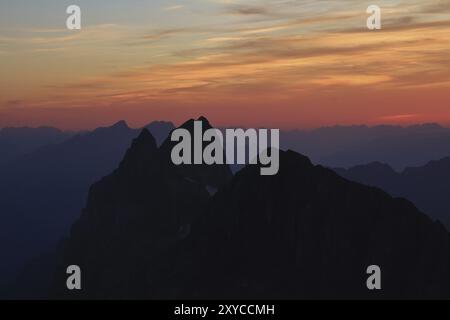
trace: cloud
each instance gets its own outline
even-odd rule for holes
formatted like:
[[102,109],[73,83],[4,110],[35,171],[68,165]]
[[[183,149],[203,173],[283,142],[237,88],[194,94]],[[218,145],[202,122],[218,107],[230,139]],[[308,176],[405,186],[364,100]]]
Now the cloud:
[[[341,1],[330,0],[312,1],[269,0],[263,1],[209,0],[200,7],[193,5],[183,12],[183,19],[178,19],[170,12],[182,9],[182,5],[170,5],[157,12],[164,20],[156,25],[132,26],[125,31],[115,28],[85,29],[79,39],[66,38],[74,35],[42,30],[27,35],[27,39],[18,39],[26,44],[27,52],[42,52],[37,56],[40,60],[46,53],[68,47],[57,67],[52,67],[53,60],[48,59],[51,81],[37,84],[50,91],[47,102],[57,104],[67,100],[72,106],[92,101],[99,105],[107,105],[112,103],[147,102],[166,100],[182,103],[203,100],[211,102],[239,97],[262,102],[268,96],[282,99],[310,95],[320,99],[324,92],[337,94],[346,90],[378,90],[383,93],[392,90],[411,90],[449,86],[450,73],[448,51],[450,40],[450,21],[441,16],[422,13],[446,7],[443,2],[434,1],[417,13],[417,3],[383,6],[383,29],[375,32],[368,31],[365,22],[366,16],[365,7],[355,0]],[[53,80],[54,70],[63,70],[66,66],[70,83]],[[77,57],[80,68],[69,67],[77,64],[66,63],[66,57]],[[18,40],[0,36],[0,45]],[[57,90],[52,90],[51,83],[58,83]]]
[[13,109],[21,107],[25,105],[25,101],[21,99],[15,99],[13,100],[8,100],[0,104],[0,109],[2,108],[9,109]]
[[166,11],[175,11],[185,8],[185,6],[183,5],[169,5],[171,6],[164,7],[163,10]]
[[[165,63],[155,63],[99,78],[95,81],[72,85],[69,89],[79,89],[85,95],[117,102],[122,101],[165,99],[183,101],[193,99],[226,97],[239,92],[250,97],[256,93],[288,96],[298,94],[300,89],[312,92],[325,88],[338,91],[346,87],[367,87],[385,89],[406,88],[411,89],[423,86],[436,87],[444,85],[448,82],[450,71],[442,66],[449,65],[449,60],[444,49],[450,41],[449,25],[442,22],[419,23],[414,19],[396,20],[395,28],[387,32],[352,31],[353,33],[325,30],[318,34],[297,35],[293,34],[253,34],[245,32],[252,29],[229,29],[224,37],[207,37],[210,46],[191,47],[171,53],[178,58],[174,61]],[[158,37],[172,35],[188,34],[193,30],[173,29],[161,31]],[[414,28],[403,28],[402,23],[410,23]],[[285,24],[296,25],[302,21],[291,21]],[[192,28],[196,32],[207,32]]]
[[420,7],[419,12],[424,13],[440,14],[445,13],[450,13],[450,0],[439,0],[435,1],[427,1],[428,3]]
[[419,119],[423,116],[420,114],[397,114],[395,115],[391,115],[379,117],[377,120],[380,122],[384,123],[386,122],[390,123],[391,122],[397,123],[405,121],[406,122],[408,122]]
[[229,14],[240,15],[248,16],[249,15],[269,15],[270,13],[268,9],[268,8],[262,6],[234,4],[230,4],[232,5],[228,5],[224,8],[224,12]]

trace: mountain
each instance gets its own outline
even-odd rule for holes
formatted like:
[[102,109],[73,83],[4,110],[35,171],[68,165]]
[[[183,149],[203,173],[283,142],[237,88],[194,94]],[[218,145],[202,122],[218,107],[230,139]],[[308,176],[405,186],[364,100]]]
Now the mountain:
[[31,152],[45,145],[61,143],[73,135],[71,132],[64,132],[58,129],[49,127],[30,128],[24,127],[22,128],[6,128],[0,129],[0,165],[11,161],[20,156]]
[[[246,166],[228,181],[223,181],[214,196],[208,193],[204,175],[177,167],[167,160],[167,148],[158,148],[148,131],[144,130],[133,143],[117,170],[91,187],[87,204],[79,220],[73,225],[70,236],[63,244],[52,287],[52,298],[104,298],[205,298],[209,299],[240,298],[450,298],[450,241],[449,234],[440,223],[432,221],[406,200],[393,198],[379,189],[348,181],[329,169],[313,165],[309,159],[293,151],[280,151],[280,172],[274,176],[261,176],[259,166]],[[73,264],[80,265],[82,272],[82,291],[66,290],[66,267]],[[366,289],[367,267],[374,264],[382,269],[382,290],[373,292]]]
[[314,163],[330,167],[341,167],[348,168],[363,163],[367,163],[375,161],[386,163],[398,170],[402,170],[406,167],[423,165],[431,159],[438,159],[450,155],[450,130],[435,124],[424,124],[405,127],[383,125],[374,127],[360,126],[341,126],[321,128],[309,131],[281,131],[281,147],[285,150],[290,149],[308,155]]
[[410,200],[422,211],[428,214],[433,218],[441,221],[446,224],[447,228],[450,228],[450,202],[448,201],[450,186],[450,158],[447,157],[437,161],[432,161],[425,165],[420,167],[411,167],[407,168],[401,172],[394,171],[389,165],[379,163],[379,162],[356,166],[349,169],[336,168],[335,171],[342,176],[353,181],[359,182],[364,184],[378,187],[388,192],[394,196],[404,197]]
[[[91,187],[86,208],[72,229],[72,236],[68,243],[69,259],[80,261],[89,269],[103,269],[112,264],[111,272],[121,270],[120,274],[113,276],[116,287],[105,295],[119,297],[123,292],[134,296],[146,287],[140,288],[140,277],[146,278],[147,269],[155,268],[154,261],[169,248],[178,242],[179,238],[189,235],[190,225],[204,210],[210,196],[210,187],[218,187],[223,185],[233,177],[228,166],[216,165],[211,166],[201,165],[191,171],[187,165],[177,166],[173,165],[170,157],[172,141],[168,138],[159,149],[152,135],[145,128],[138,138],[134,140],[117,170]],[[193,118],[180,126],[193,133]],[[89,281],[95,283],[104,281],[103,277],[93,274]],[[199,118],[205,130],[212,127],[205,118]],[[77,249],[91,247],[86,251]],[[101,255],[102,259],[97,259],[97,254]],[[129,258],[132,263],[128,263]]]
[[[139,134],[140,129],[131,129],[123,120],[110,127],[99,128],[91,132],[79,134],[59,144],[47,145],[35,151],[19,157],[13,161],[0,167],[0,218],[2,222],[0,226],[0,248],[3,262],[0,266],[0,285],[14,276],[27,260],[51,247],[62,237],[68,233],[71,225],[79,215],[87,196],[89,187],[93,183],[116,168],[133,139]],[[170,123],[155,122],[146,126],[161,139],[157,142],[162,143],[164,134],[168,134],[173,127]]]
[[[208,165],[204,164],[200,165],[186,165],[182,164],[176,168],[187,178],[195,180],[200,182],[207,186],[211,190],[215,190],[232,178],[232,173],[228,165],[220,165],[216,164],[212,165]],[[188,130],[191,134],[192,139],[191,142],[191,150],[194,150],[194,121],[201,122],[203,133],[212,127],[208,120],[205,117],[201,117],[196,120],[191,119],[182,124],[179,128]],[[165,158],[165,162],[171,162],[171,152],[173,148],[178,142],[174,142],[168,139],[161,145],[161,152]],[[191,157],[191,163],[194,163],[194,155],[192,152]],[[202,145],[202,150],[209,144],[204,142]]]
[[160,146],[167,138],[173,129],[175,128],[172,122],[162,121],[154,121],[144,127],[145,128],[151,132],[158,146]]

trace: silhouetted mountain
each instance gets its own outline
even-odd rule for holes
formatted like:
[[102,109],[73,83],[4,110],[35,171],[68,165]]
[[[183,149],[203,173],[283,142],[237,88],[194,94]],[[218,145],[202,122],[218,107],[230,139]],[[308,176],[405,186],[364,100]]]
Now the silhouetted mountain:
[[421,167],[410,167],[399,173],[395,171],[388,165],[379,163],[373,163],[366,165],[356,166],[347,170],[343,169],[335,169],[336,172],[342,176],[351,180],[365,184],[378,187],[388,192],[394,196],[404,197],[411,201],[422,211],[428,214],[434,219],[438,219],[446,224],[447,228],[450,228],[450,203],[449,199],[450,191],[450,158],[445,158],[438,161],[432,161]]
[[43,146],[50,144],[59,144],[74,134],[70,132],[63,132],[58,129],[48,127],[32,128],[25,128],[6,128],[0,129],[0,165],[11,161],[20,156],[33,151]]
[[[206,186],[193,178],[187,178],[168,159],[163,149],[158,150],[154,139],[145,128],[134,142],[116,171],[91,187],[86,209],[84,209],[80,219],[73,226],[70,240],[65,249],[65,258],[78,263],[91,272],[84,274],[90,286],[103,289],[109,276],[113,281],[108,291],[92,292],[92,297],[117,297],[138,296],[145,293],[147,273],[157,267],[159,256],[175,245],[180,236],[189,232],[189,225],[196,216],[203,211],[209,197]],[[118,274],[114,273],[121,270]]]
[[151,132],[155,139],[158,146],[160,146],[167,138],[171,132],[174,128],[174,127],[173,123],[169,122],[161,121],[155,121],[144,127],[147,129]]
[[[80,219],[74,224],[70,237],[64,245],[62,259],[55,278],[53,295],[60,298],[347,298],[397,298],[450,297],[450,236],[441,224],[433,222],[406,200],[393,198],[381,190],[351,182],[320,166],[313,166],[308,158],[291,151],[280,153],[280,172],[274,176],[261,176],[259,166],[246,166],[212,196],[207,193],[203,174],[177,168],[167,160],[167,149],[162,147],[158,150],[152,136],[145,129],[132,145],[118,169],[91,187],[86,207]],[[366,268],[374,263],[382,268],[382,291],[369,292],[366,287]],[[66,290],[66,267],[73,264],[80,265],[82,272],[82,291]]]
[[[0,226],[0,249],[3,263],[0,264],[0,285],[13,276],[27,260],[43,251],[48,249],[69,231],[71,225],[79,215],[87,197],[89,186],[96,181],[116,168],[133,139],[139,134],[140,129],[130,129],[123,120],[110,127],[99,128],[91,132],[77,135],[59,144],[44,146],[33,152],[19,157],[14,161],[0,167],[0,218],[2,222]],[[151,130],[162,140],[164,134],[170,131],[170,124],[157,122],[146,126]]]
[[403,170],[405,167],[423,165],[431,159],[438,159],[450,155],[450,130],[435,124],[426,124],[407,127],[391,126],[377,126],[373,127],[361,126],[341,126],[317,129],[310,131],[281,131],[281,143],[282,149],[290,149],[310,156],[313,162],[330,167],[342,167],[346,168],[360,164],[376,161],[386,163],[398,170]]
[[[186,177],[198,181],[214,189],[216,189],[232,178],[232,173],[229,166],[219,165],[208,165],[205,164],[201,165],[181,165],[176,168]],[[164,154],[166,162],[171,162],[171,152],[173,148],[178,142],[172,142],[169,135],[166,141],[161,146],[161,152]],[[191,133],[192,141],[191,139],[192,150],[194,150],[194,119],[190,119],[179,127],[187,130]],[[212,128],[208,120],[204,116],[196,120],[201,122],[203,132]],[[191,157],[191,163],[194,163],[194,156],[192,152]],[[203,143],[203,148],[210,143]]]

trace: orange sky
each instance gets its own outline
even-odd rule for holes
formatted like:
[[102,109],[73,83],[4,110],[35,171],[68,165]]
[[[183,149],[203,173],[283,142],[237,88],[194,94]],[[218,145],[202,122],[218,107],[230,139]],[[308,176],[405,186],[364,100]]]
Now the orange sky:
[[[82,31],[64,31],[65,3],[44,1],[48,7],[36,4],[29,19],[9,19],[9,24],[0,26],[0,127],[49,125],[72,129],[87,129],[125,119],[134,127],[162,118],[179,123],[187,118],[205,115],[217,126],[262,126],[286,128],[307,128],[338,124],[360,124],[437,122],[450,125],[450,1],[377,1],[373,3],[353,0],[305,1],[280,0],[254,1],[197,0],[176,2],[154,1],[143,8],[142,2],[134,0],[122,9],[116,1],[101,1],[93,5],[86,1],[80,1],[84,19]],[[366,27],[366,7],[376,2],[382,8],[382,31],[369,31]],[[16,6],[1,4],[0,18],[21,15],[20,0]]]

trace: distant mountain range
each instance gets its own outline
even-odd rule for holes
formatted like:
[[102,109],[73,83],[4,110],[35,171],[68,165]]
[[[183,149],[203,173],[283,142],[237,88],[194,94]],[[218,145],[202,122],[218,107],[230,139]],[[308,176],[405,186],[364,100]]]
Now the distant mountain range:
[[450,158],[447,157],[440,160],[432,161],[425,165],[420,167],[410,167],[401,172],[397,172],[388,165],[383,163],[375,162],[365,165],[356,166],[349,169],[333,169],[339,174],[347,179],[368,185],[378,187],[397,197],[404,197],[412,201],[418,208],[432,217],[445,223],[450,231]]
[[[280,173],[275,176],[260,177],[258,165],[245,167],[233,176],[228,166],[174,166],[169,159],[173,143],[167,138],[173,127],[172,123],[156,122],[143,129],[131,129],[122,121],[112,126],[73,136],[62,142],[38,147],[0,166],[0,229],[2,260],[0,286],[20,272],[19,277],[2,292],[5,297],[104,298],[409,298],[450,298],[450,245],[449,234],[441,223],[430,220],[422,211],[445,222],[449,159],[433,162],[422,168],[410,168],[401,173],[378,163],[359,170],[335,169],[339,174],[315,164],[295,151],[282,151],[280,155]],[[404,128],[388,126],[373,127],[340,127],[319,129],[311,132],[281,132],[282,146],[312,153],[314,163],[336,155],[341,150],[349,156],[367,148],[376,159],[386,157],[401,166],[422,161],[426,156],[419,153],[430,142],[430,149],[450,155],[445,146],[448,130],[435,124]],[[65,290],[65,266],[78,263],[83,271],[83,291],[79,294]],[[383,291],[371,292],[366,289],[366,267],[372,264],[380,265],[383,273]],[[411,138],[419,144],[409,144],[410,160],[392,147]],[[419,209],[407,200],[394,198],[380,189],[348,181],[338,175],[384,189],[393,195],[405,197],[413,201]],[[394,141],[384,154],[371,151],[384,143]],[[192,132],[193,119],[180,126]],[[211,127],[207,119],[200,118],[206,129]],[[354,162],[365,158],[360,154]],[[69,227],[75,220],[69,236]]]
[[[60,143],[55,143],[40,147],[33,151],[17,157],[12,161],[0,165],[0,212],[1,216],[0,233],[0,250],[2,254],[2,261],[9,261],[0,265],[0,285],[17,273],[26,261],[52,246],[62,237],[68,233],[70,226],[78,216],[87,196],[89,186],[96,181],[116,168],[133,139],[138,135],[141,130],[129,128],[125,122],[121,121],[110,127],[99,128],[91,132],[78,134]],[[161,143],[173,128],[171,123],[155,122],[146,126]],[[56,132],[51,128],[48,132]]]
[[364,163],[376,161],[386,163],[398,170],[402,170],[406,167],[423,165],[432,160],[450,156],[450,129],[442,127],[436,124],[425,124],[406,127],[382,125],[373,127],[361,126],[339,126],[324,128],[308,131],[281,131],[281,145],[284,150],[290,149],[308,155],[314,163],[330,167],[340,167],[347,168]]
[[58,129],[49,127],[31,128],[24,127],[22,128],[6,128],[0,129],[0,165],[9,162],[22,155],[26,154],[46,145],[57,144],[62,142],[75,134],[71,132],[64,132]]
[[[46,287],[53,298],[121,298],[205,298],[210,299],[235,298],[450,298],[450,236],[441,224],[432,221],[406,200],[393,198],[379,189],[348,181],[329,169],[313,165],[309,159],[293,151],[280,152],[280,172],[274,176],[261,176],[259,166],[247,166],[232,177],[224,175],[221,168],[216,167],[204,175],[201,166],[194,172],[174,165],[169,161],[166,148],[158,147],[150,132],[144,129],[134,141],[117,169],[91,187],[86,206],[77,222],[73,226],[69,238],[61,243],[55,254],[35,260],[16,283],[37,288]],[[78,264],[82,268],[83,291],[66,290],[66,266]],[[369,291],[366,286],[366,268],[371,264],[380,265],[383,277],[382,291]],[[56,272],[46,276],[47,282],[32,286],[34,282],[43,280],[35,274],[43,269]],[[207,177],[213,177],[219,189],[215,194],[209,193]],[[190,129],[192,120],[182,126]]]
[[[331,167],[342,167],[346,168],[365,163],[376,161],[386,163],[398,170],[402,170],[406,167],[423,165],[433,159],[439,159],[450,155],[450,129],[442,127],[437,124],[425,124],[406,127],[383,125],[371,127],[365,126],[343,126],[325,127],[312,130],[281,130],[281,148],[285,150],[290,149],[308,155],[314,163],[320,164]],[[75,132],[64,132],[55,128],[43,127],[41,128],[8,128],[0,129],[0,164],[10,161],[17,157],[34,151],[43,146],[60,143],[75,135]],[[167,129],[167,122],[157,122],[153,124],[156,139],[159,144],[164,140]],[[157,130],[157,126],[161,126],[161,130]]]

